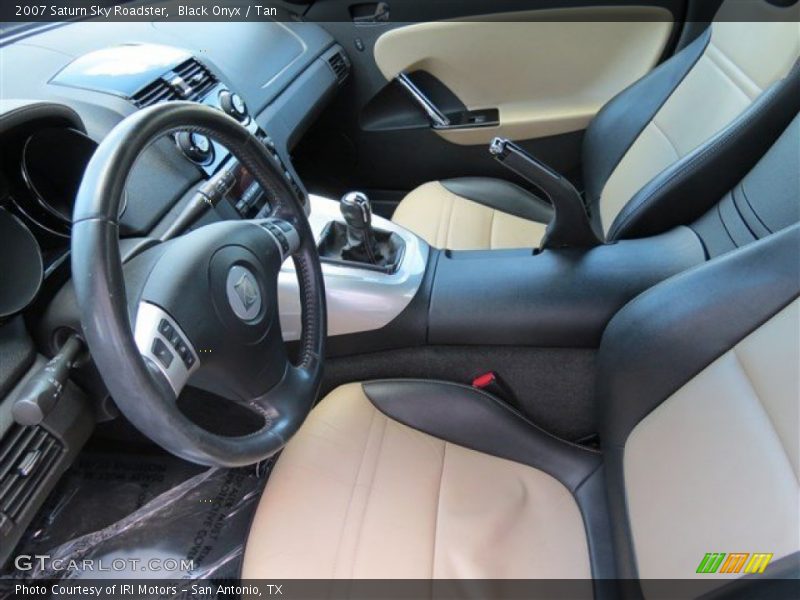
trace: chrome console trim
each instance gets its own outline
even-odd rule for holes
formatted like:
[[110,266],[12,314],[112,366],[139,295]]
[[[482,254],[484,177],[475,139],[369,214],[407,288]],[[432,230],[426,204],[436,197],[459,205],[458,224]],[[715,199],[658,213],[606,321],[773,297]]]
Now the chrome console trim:
[[[409,231],[386,219],[373,214],[373,228],[396,233],[405,241],[405,253],[397,271],[391,274],[366,269],[322,262],[322,269],[325,280],[328,321],[328,335],[333,336],[373,330],[383,327],[396,318],[408,305],[416,294],[423,281],[430,249],[427,243]],[[279,275],[278,298],[283,337],[287,341],[300,339],[301,319],[297,279],[293,262],[286,260]],[[320,240],[323,229],[332,221],[344,222],[337,201],[311,194],[309,198],[310,208],[309,221],[316,240]]]

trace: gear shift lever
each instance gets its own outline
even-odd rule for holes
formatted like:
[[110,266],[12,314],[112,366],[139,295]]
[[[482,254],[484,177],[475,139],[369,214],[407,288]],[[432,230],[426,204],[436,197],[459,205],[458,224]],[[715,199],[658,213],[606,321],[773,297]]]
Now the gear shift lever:
[[318,246],[321,260],[351,268],[363,268],[390,274],[395,272],[401,263],[405,248],[405,243],[402,237],[394,232],[381,229],[379,220],[379,229],[372,229],[372,213],[369,199],[364,193],[355,191],[345,194],[340,201],[340,209],[344,222],[338,219],[329,222],[323,230]]
[[340,201],[340,209],[347,226],[347,243],[343,251],[343,255],[346,259],[374,264],[378,264],[382,257],[381,257],[372,227],[372,214],[370,202],[365,193],[354,191],[345,194]]

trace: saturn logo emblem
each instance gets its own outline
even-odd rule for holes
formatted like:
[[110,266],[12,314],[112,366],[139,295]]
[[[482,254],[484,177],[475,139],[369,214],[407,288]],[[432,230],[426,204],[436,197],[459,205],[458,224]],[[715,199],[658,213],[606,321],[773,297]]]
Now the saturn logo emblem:
[[227,277],[226,289],[228,300],[233,311],[237,317],[244,321],[251,321],[257,317],[261,309],[262,300],[260,290],[255,276],[250,270],[240,265],[235,265],[230,270]]
[[252,277],[249,273],[243,273],[240,279],[234,284],[234,288],[243,304],[245,309],[249,309],[258,301],[258,291],[255,283]]

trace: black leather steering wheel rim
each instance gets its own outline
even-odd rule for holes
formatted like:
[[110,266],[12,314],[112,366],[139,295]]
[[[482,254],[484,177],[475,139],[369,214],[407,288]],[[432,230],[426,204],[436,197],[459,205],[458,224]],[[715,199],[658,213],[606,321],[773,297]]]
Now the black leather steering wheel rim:
[[[72,274],[84,335],[95,363],[109,391],[124,415],[143,433],[169,451],[188,460],[205,465],[238,466],[256,463],[279,451],[300,426],[316,400],[321,379],[326,325],[324,284],[317,249],[300,200],[287,183],[278,164],[259,140],[232,118],[212,108],[189,102],[170,102],[143,109],[119,123],[100,144],[86,170],[75,204],[72,232]],[[181,413],[162,381],[155,377],[135,343],[119,246],[118,208],[129,174],[141,153],[160,137],[176,131],[201,132],[225,146],[253,176],[274,204],[273,214],[291,223],[299,235],[299,246],[292,255],[299,281],[302,316],[302,330],[298,363],[287,367],[276,396],[260,398],[257,409],[265,416],[265,425],[258,432],[232,438],[204,430]]]

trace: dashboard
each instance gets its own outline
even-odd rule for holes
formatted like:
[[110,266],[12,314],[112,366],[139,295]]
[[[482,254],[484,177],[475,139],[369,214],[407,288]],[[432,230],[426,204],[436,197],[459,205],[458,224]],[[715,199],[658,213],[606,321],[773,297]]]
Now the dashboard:
[[[6,268],[30,273],[28,285],[5,286],[0,299],[0,317],[7,318],[31,304],[39,293],[38,279],[45,289],[51,277],[58,281],[59,268],[66,265],[72,204],[84,170],[98,142],[120,120],[137,110],[162,101],[192,100],[218,108],[241,122],[263,142],[284,167],[284,175],[302,198],[307,195],[291,163],[290,150],[346,77],[349,61],[345,53],[320,26],[307,23],[159,23],[111,24],[73,23],[30,35],[0,49],[4,75],[0,113],[0,137],[4,150],[0,165],[0,205],[9,215],[2,216],[7,227],[33,234],[18,233],[24,239]],[[245,170],[237,165],[224,147],[200,135],[181,132],[158,142],[142,156],[129,180],[120,216],[121,238],[156,236],[165,230],[200,183],[221,169],[230,170],[233,181],[226,200],[207,219],[252,218],[269,210],[269,203]]]
[[[155,103],[177,100],[196,101],[224,111],[254,133],[283,166],[284,176],[307,205],[308,195],[291,162],[291,151],[348,76],[349,58],[324,29],[308,22],[218,23],[71,23],[25,33],[20,38],[0,41],[0,61],[4,77],[0,97],[0,280],[0,535],[3,562],[44,498],[90,435],[96,420],[113,414],[113,407],[102,405],[105,394],[100,379],[90,368],[78,369],[52,412],[40,424],[24,426],[15,423],[10,409],[20,389],[80,326],[69,280],[69,252],[72,205],[84,171],[98,143],[122,118]],[[178,131],[154,143],[140,158],[128,180],[119,217],[122,256],[145,240],[163,234],[202,184],[223,169],[229,174],[225,198],[195,225],[200,226],[210,221],[256,217],[270,211],[270,201],[246,170],[220,144],[199,134]],[[24,474],[18,468],[20,456],[30,468]]]

